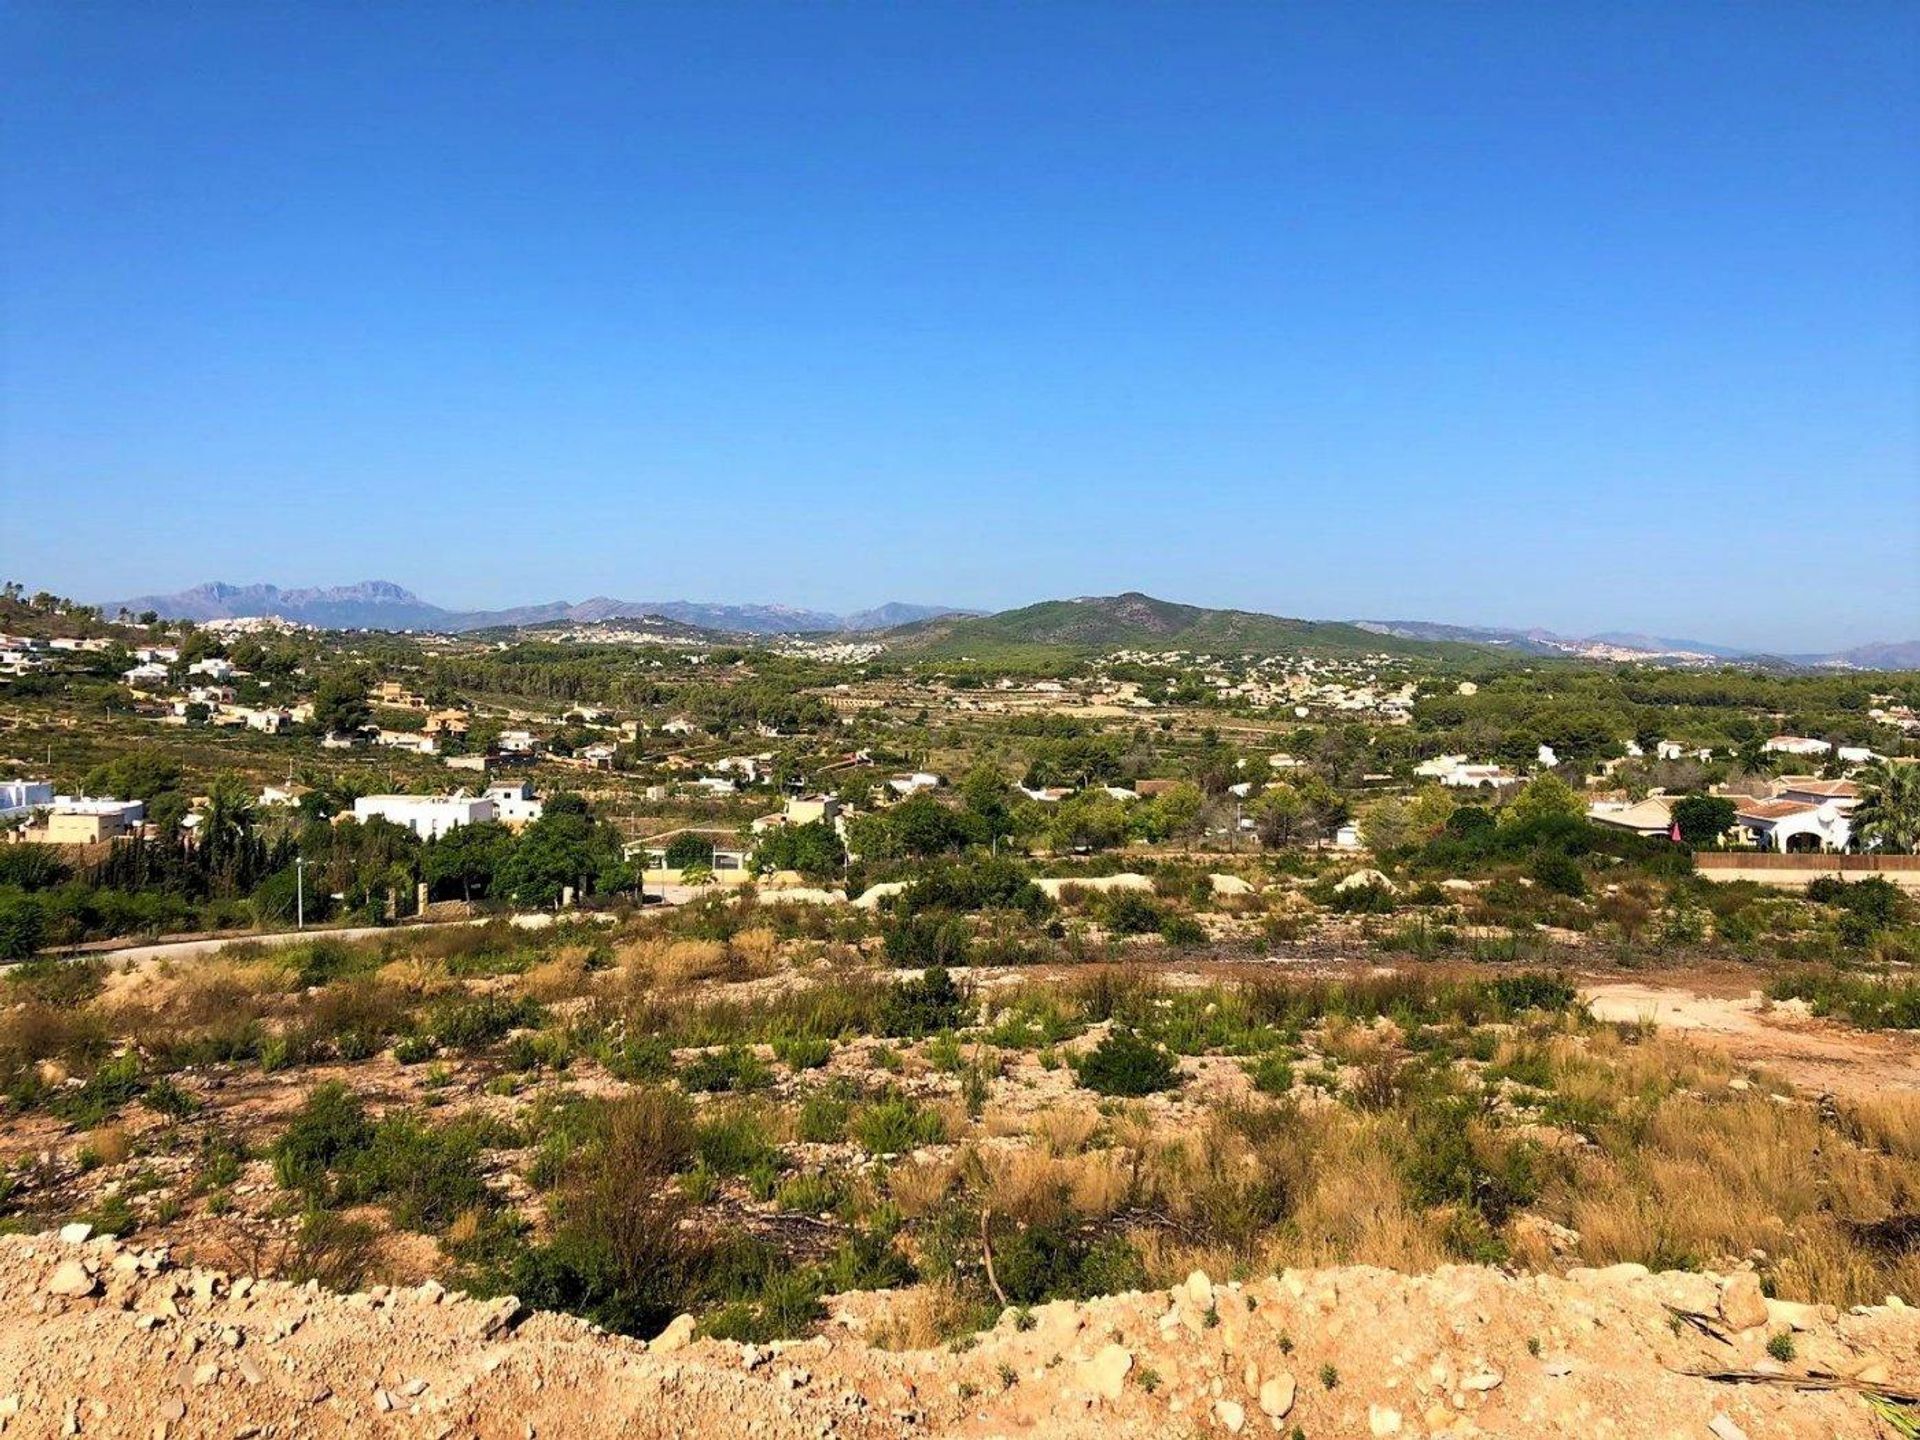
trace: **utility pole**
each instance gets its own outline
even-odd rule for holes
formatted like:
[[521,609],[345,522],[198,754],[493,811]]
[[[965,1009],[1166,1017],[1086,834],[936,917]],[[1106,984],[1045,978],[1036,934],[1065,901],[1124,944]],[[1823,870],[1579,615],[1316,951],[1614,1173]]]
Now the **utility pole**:
[[303,856],[296,856],[296,929],[304,930],[304,869],[306,862]]

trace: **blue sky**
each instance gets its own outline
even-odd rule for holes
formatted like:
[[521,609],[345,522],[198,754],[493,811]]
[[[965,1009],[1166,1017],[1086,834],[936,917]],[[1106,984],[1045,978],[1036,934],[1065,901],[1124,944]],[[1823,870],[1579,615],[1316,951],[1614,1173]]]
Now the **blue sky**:
[[390,577],[445,605],[497,605],[599,593],[852,607],[898,598],[992,607],[1120,588],[1292,614],[1638,629],[1801,650],[1920,633],[1920,9],[1908,4],[426,4],[22,4],[0,13],[0,490],[9,576],[92,599],[221,579],[306,584]]

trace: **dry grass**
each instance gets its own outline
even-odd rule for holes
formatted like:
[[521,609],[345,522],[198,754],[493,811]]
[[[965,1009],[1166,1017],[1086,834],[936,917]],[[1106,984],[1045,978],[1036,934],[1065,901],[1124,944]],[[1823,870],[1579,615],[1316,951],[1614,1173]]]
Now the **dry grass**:
[[101,1166],[112,1166],[123,1163],[131,1154],[131,1141],[125,1129],[117,1126],[104,1126],[88,1132],[82,1147],[84,1151],[89,1152]]
[[586,947],[568,946],[560,949],[549,959],[531,967],[522,979],[523,992],[545,1005],[577,998],[589,992],[592,983],[589,968],[590,951]]
[[875,1348],[896,1351],[928,1350],[936,1347],[953,1335],[969,1330],[982,1319],[972,1302],[956,1287],[946,1283],[923,1283],[893,1296],[884,1314],[869,1334],[869,1341]]
[[1888,1154],[1909,1160],[1920,1159],[1920,1093],[1888,1093],[1853,1102],[1844,1113],[1845,1120],[1860,1143]]
[[1125,1206],[1136,1182],[1128,1156],[1108,1150],[1062,1157],[1029,1148],[974,1156],[968,1168],[978,1176],[977,1189],[985,1206],[1022,1224],[1052,1225],[1066,1220],[1102,1219]]
[[946,1158],[900,1164],[887,1173],[886,1184],[889,1197],[905,1218],[912,1220],[923,1218],[935,1212],[945,1201],[960,1173],[957,1163]]
[[1077,1107],[1048,1109],[1031,1122],[1029,1132],[1045,1153],[1054,1156],[1070,1156],[1084,1151],[1095,1137],[1101,1125],[1101,1116],[1092,1107]]
[[1629,1135],[1610,1136],[1609,1155],[1590,1157],[1546,1204],[1581,1236],[1580,1254],[1592,1264],[1634,1259],[1655,1266],[1722,1267],[1764,1250],[1782,1298],[1849,1304],[1876,1301],[1888,1293],[1911,1293],[1920,1275],[1920,1256],[1879,1253],[1855,1240],[1849,1222],[1871,1223],[1909,1212],[1920,1202],[1920,1175],[1901,1157],[1861,1148],[1822,1124],[1814,1107],[1751,1094],[1717,1101],[1676,1093],[1657,1102]]

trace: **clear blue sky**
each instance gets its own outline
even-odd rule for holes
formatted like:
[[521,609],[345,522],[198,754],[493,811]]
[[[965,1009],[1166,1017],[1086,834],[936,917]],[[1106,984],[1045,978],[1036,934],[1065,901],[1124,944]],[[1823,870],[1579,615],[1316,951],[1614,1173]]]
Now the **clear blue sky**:
[[853,606],[894,598],[988,606],[1124,588],[1285,613],[1628,628],[1798,649],[1920,635],[1920,12],[1913,3],[1393,4],[80,4],[17,0],[0,11],[0,490],[7,575],[95,600],[216,579],[307,584],[390,577],[445,605],[491,605],[600,594]]

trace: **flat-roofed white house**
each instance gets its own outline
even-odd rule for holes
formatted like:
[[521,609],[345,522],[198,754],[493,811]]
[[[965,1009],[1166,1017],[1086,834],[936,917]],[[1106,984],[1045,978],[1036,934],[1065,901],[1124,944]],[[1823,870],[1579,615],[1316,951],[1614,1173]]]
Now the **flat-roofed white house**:
[[1796,736],[1774,736],[1765,741],[1762,747],[1765,752],[1800,756],[1823,755],[1830,753],[1833,748],[1829,742],[1813,738]]
[[496,803],[490,799],[459,794],[454,796],[378,795],[362,797],[354,802],[353,817],[362,822],[379,817],[408,829],[423,840],[435,839],[460,825],[486,822],[496,819]]
[[1456,788],[1496,788],[1517,783],[1519,777],[1496,764],[1460,764],[1439,777],[1441,785]]
[[515,826],[527,824],[539,819],[543,811],[543,804],[534,794],[532,783],[524,779],[490,784],[484,792],[484,798],[492,802],[495,808],[494,818],[506,824]]
[[756,818],[751,827],[756,834],[784,826],[798,826],[816,823],[824,823],[837,826],[842,806],[836,797],[823,794],[788,797],[781,812]]
[[54,844],[88,845],[130,835],[145,822],[145,802],[138,800],[123,800],[110,797],[56,796],[40,831],[29,836]]

